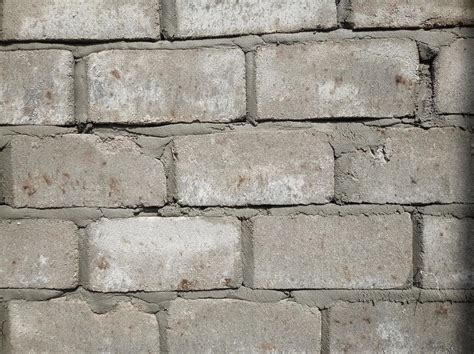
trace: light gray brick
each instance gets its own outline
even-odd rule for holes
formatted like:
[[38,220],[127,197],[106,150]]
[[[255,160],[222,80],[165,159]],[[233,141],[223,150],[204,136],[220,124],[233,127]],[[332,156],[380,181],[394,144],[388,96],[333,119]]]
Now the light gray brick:
[[412,128],[390,129],[374,132],[381,139],[379,146],[367,146],[351,152],[346,153],[336,159],[336,197],[343,202],[384,204],[388,203],[407,204],[418,203],[424,204],[433,203],[473,202],[472,181],[474,173],[471,153],[470,138],[469,132],[454,128],[434,128],[427,130]]
[[349,40],[337,42],[330,41],[310,44],[272,45],[258,47],[256,54],[256,75],[257,115],[259,119],[296,119],[350,117],[372,117],[379,118],[413,116],[415,109],[415,91],[418,80],[418,52],[415,42],[403,39],[377,39],[373,40]]
[[73,71],[74,59],[70,52],[62,50],[37,50],[33,51],[0,51],[0,124],[23,125],[27,124],[38,125],[69,125],[74,123],[74,110]]
[[329,310],[329,352],[351,352],[355,353],[366,352],[417,353],[471,353],[474,349],[474,325],[472,319],[474,315],[474,305],[470,303],[466,304],[436,303],[414,303],[406,304],[386,302],[375,303],[366,303],[340,304]]
[[333,152],[325,135],[310,131],[265,131],[267,132],[232,133],[179,137],[174,140],[175,171],[178,202],[185,205],[258,205],[271,204],[280,205],[291,204],[328,203],[333,197]]
[[0,277],[0,288],[41,288],[64,289],[76,287],[78,283],[79,263],[78,237],[77,228],[72,222],[57,220],[29,220],[6,220],[0,221]]
[[412,272],[412,225],[409,214],[400,215],[312,216],[269,217],[264,216],[251,219],[251,239],[253,257],[247,279],[251,287],[260,288],[294,289],[303,288],[344,288],[348,289],[383,288],[393,288],[405,286],[410,280]]
[[430,216],[424,216],[422,223],[422,265],[420,271],[421,286],[425,288],[457,288],[461,289],[470,288],[474,288],[474,239],[474,218],[469,218],[459,219],[454,217]]
[[122,303],[106,314],[95,314],[86,302],[74,299],[58,299],[56,300],[36,302],[12,301],[8,304],[6,327],[7,348],[14,353],[38,352],[71,353],[158,353],[160,349],[158,324],[155,315],[141,312],[129,303]]
[[188,122],[227,122],[240,119],[246,114],[245,79],[245,59],[243,51],[238,48],[207,48],[205,49],[173,50],[121,50],[107,51],[90,55],[87,60],[88,100],[88,120],[96,122],[130,123],[134,124]]
[[88,227],[88,236],[84,243],[87,256],[83,268],[85,286],[96,291],[137,291],[198,290],[237,287],[242,281],[242,269],[240,253],[240,223],[237,219],[223,217],[219,218],[181,217],[171,218],[149,217],[103,220]]
[[442,113],[467,113],[474,114],[474,84],[472,78],[474,75],[474,39],[457,40],[452,45],[442,48],[434,62],[435,78],[434,82],[435,92],[435,100],[438,110]]
[[291,353],[319,353],[320,349],[321,325],[320,315],[318,310],[287,301],[276,303],[254,303],[246,301],[232,300],[183,300],[179,299],[172,302],[169,311],[167,335],[169,350],[173,353],[209,352],[258,353],[268,352]]
[[9,146],[2,151],[8,166],[4,166],[2,178],[6,203],[15,207],[24,207],[43,208],[85,206],[92,207],[147,206],[160,206],[164,204],[166,193],[166,181],[162,163],[154,157],[145,154],[131,138],[120,136],[106,140],[90,134],[71,134],[61,136],[40,138],[25,136],[15,136]]
[[158,0],[98,0],[88,1],[66,0],[44,0],[40,1],[22,0],[3,0],[3,38],[9,40],[84,40],[139,39],[157,39],[160,35],[158,9]]
[[199,0],[190,2],[186,0],[169,0],[164,2],[164,29],[169,36],[178,38],[224,36],[253,33],[290,32],[309,30],[333,28],[337,26],[335,1],[330,0],[281,0],[276,3],[271,0],[243,0],[239,1],[229,0]]

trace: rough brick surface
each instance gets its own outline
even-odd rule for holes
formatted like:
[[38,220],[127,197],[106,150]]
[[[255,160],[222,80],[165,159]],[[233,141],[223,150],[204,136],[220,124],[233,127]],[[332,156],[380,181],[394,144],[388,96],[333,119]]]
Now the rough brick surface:
[[474,314],[474,304],[427,303],[421,304],[415,303],[403,305],[399,303],[382,302],[375,305],[368,303],[341,304],[329,310],[329,351],[334,352],[388,352],[399,353],[403,352],[418,353],[424,352],[429,353],[468,353],[474,351],[474,325],[472,321]]
[[447,47],[443,47],[437,57],[434,63],[435,73],[435,95],[438,110],[442,113],[469,113],[474,114],[474,84],[472,80],[466,79],[474,77],[474,39],[467,39],[465,40],[459,40]]
[[173,150],[175,158],[178,202],[187,205],[242,205],[251,204],[255,205],[274,204],[279,205],[290,204],[326,203],[332,199],[333,191],[333,152],[325,136],[311,131],[287,131],[270,132],[230,133],[197,136],[179,137],[175,139]]
[[246,112],[245,89],[245,60],[243,51],[237,48],[174,50],[108,51],[90,55],[87,60],[88,93],[89,103],[88,112],[89,120],[99,122],[134,123],[132,124],[199,121],[206,122],[227,122],[244,117]]
[[77,40],[84,39],[95,40],[118,39],[152,39],[159,38],[159,31],[158,1],[152,0],[107,0],[95,1],[59,0],[44,0],[40,2],[28,0],[3,0],[3,38],[10,40]]
[[474,219],[470,218],[460,219],[452,217],[428,216],[423,216],[422,245],[422,266],[420,271],[421,285],[425,288],[474,288]]
[[427,28],[434,27],[468,25],[474,24],[474,7],[471,0],[401,0],[342,0],[341,6],[350,9],[346,21],[350,23],[356,28],[372,27],[381,28],[400,28],[423,27]]
[[237,1],[231,0],[200,0],[191,2],[186,0],[170,0],[165,2],[165,30],[168,35],[174,37],[193,37],[224,36],[249,33],[286,32],[324,28],[333,28],[337,26],[335,1],[330,0],[280,0],[277,5],[271,0],[256,1],[250,0]]
[[417,82],[418,54],[415,42],[401,39],[382,39],[378,40],[350,40],[339,42],[329,42],[309,44],[275,45],[258,47],[256,55],[257,118],[296,119],[346,117],[397,117],[413,115],[415,108],[415,90]]
[[7,337],[7,348],[15,353],[36,352],[77,353],[97,353],[101,352],[118,353],[158,353],[160,348],[158,326],[155,315],[140,312],[130,304],[121,304],[110,312],[105,314],[94,314],[86,303],[79,300],[58,300],[35,302],[11,301],[8,306],[6,327]]
[[473,201],[472,185],[473,167],[470,143],[470,134],[460,129],[452,128],[422,130],[417,128],[387,129],[379,134],[382,140],[380,146],[368,146],[363,149],[346,153],[336,159],[336,195],[341,201],[360,203],[398,203],[402,204],[421,203],[448,203]]
[[230,300],[174,300],[170,306],[167,333],[169,350],[174,353],[209,352],[233,352],[237,353],[264,352],[307,352],[315,353],[320,351],[320,315],[318,310],[307,307],[291,302],[284,302],[269,304]]
[[0,288],[53,288],[57,289],[72,288],[77,287],[79,268],[78,236],[76,227],[72,222],[56,220],[5,220],[0,222],[0,280]]
[[8,181],[5,192],[6,203],[18,207],[33,207],[37,208],[87,206],[93,207],[108,206],[163,205],[166,193],[165,178],[162,163],[155,158],[144,154],[131,139],[119,136],[107,141],[93,135],[71,135],[42,138],[19,136],[13,138],[9,146],[2,152],[7,158],[9,166],[4,167],[3,180]]
[[16,124],[59,125],[72,124],[74,120],[73,68],[74,60],[71,52],[60,50],[38,50],[34,51],[6,51],[0,52],[0,124]]
[[412,226],[409,214],[402,215],[358,216],[305,216],[283,217],[258,217],[251,220],[253,252],[253,261],[249,273],[250,286],[260,288],[292,289],[301,288],[392,288],[405,286],[412,273]]
[[196,290],[235,287],[241,283],[242,277],[240,250],[240,221],[232,218],[189,218],[185,217],[171,218],[145,217],[131,219],[103,220],[89,227],[85,246],[87,254],[86,264],[83,269],[87,288],[98,291],[135,291]]

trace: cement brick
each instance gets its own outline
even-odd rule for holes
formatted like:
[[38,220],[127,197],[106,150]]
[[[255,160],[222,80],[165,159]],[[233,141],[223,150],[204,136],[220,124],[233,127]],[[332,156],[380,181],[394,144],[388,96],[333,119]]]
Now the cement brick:
[[326,136],[310,131],[268,131],[266,132],[238,133],[229,133],[195,136],[177,137],[174,141],[175,171],[178,202],[185,205],[256,205],[273,204],[280,205],[291,204],[328,203],[333,197],[333,153]]
[[76,287],[78,283],[79,263],[78,238],[77,228],[72,222],[57,220],[2,220],[0,224],[0,272],[0,288],[41,288],[64,289]]
[[[474,24],[474,7],[471,0],[432,0],[428,1],[424,0],[350,0],[350,10],[346,19],[354,28],[416,28],[421,27],[425,28],[449,26],[455,26],[470,25]],[[349,0],[343,0],[343,4],[349,2]]]
[[15,136],[8,147],[2,151],[9,165],[4,168],[5,202],[15,207],[27,207],[40,208],[85,206],[94,207],[106,207],[163,205],[166,193],[166,182],[162,163],[154,157],[144,154],[130,138],[118,136],[107,141],[91,134],[71,134],[61,136],[40,138],[25,136]]
[[374,304],[368,303],[340,304],[329,310],[329,352],[349,352],[353,353],[368,352],[411,353],[471,353],[474,349],[474,323],[472,319],[474,315],[474,305],[470,303],[466,304],[436,303],[416,303],[406,304],[386,302],[382,302]]
[[158,353],[160,348],[158,326],[155,315],[141,312],[128,303],[122,303],[106,314],[94,314],[88,304],[79,300],[72,300],[58,299],[56,300],[36,302],[12,301],[8,304],[6,330],[7,348],[14,353],[38,352],[71,353]]
[[0,58],[0,109],[0,124],[23,125],[27,124],[44,125],[66,125],[74,123],[74,110],[73,71],[74,59],[70,52],[62,50],[36,50],[34,51],[0,51]]
[[403,39],[376,39],[372,40],[349,40],[338,42],[331,42],[260,46],[256,53],[256,75],[257,115],[259,119],[296,119],[350,117],[371,117],[380,118],[412,116],[415,110],[415,92],[418,79],[418,52],[415,42]]
[[333,28],[337,26],[335,1],[330,0],[281,0],[276,3],[272,0],[262,0],[258,1],[250,0],[237,1],[231,0],[200,0],[191,2],[186,0],[170,0],[165,2],[164,10],[165,16],[164,29],[168,36],[180,38],[196,37],[225,36],[252,33],[286,32]]
[[470,218],[460,219],[453,217],[423,216],[422,241],[422,266],[420,270],[421,286],[424,288],[474,288],[474,219]]
[[257,288],[294,289],[303,288],[323,288],[370,289],[393,288],[405,286],[411,280],[412,268],[412,225],[409,213],[398,215],[322,216],[258,217],[251,219],[251,241],[253,248],[253,258],[249,278],[249,286]]
[[378,134],[381,142],[378,146],[370,146],[346,153],[336,159],[336,196],[340,201],[359,203],[363,202],[380,204],[389,203],[406,204],[419,203],[423,204],[434,203],[473,202],[472,182],[474,174],[474,166],[471,155],[470,136],[468,132],[455,128],[432,129],[426,130],[415,128],[389,129],[373,133]]
[[167,335],[170,353],[215,353],[261,353],[265,352],[292,353],[319,353],[320,347],[321,328],[319,311],[293,302],[265,303],[252,303],[247,301],[231,300],[183,300],[179,299],[172,302],[169,311]]
[[9,40],[84,40],[139,39],[157,39],[160,35],[158,9],[158,1],[152,0],[112,0],[90,1],[62,0],[43,0],[39,2],[28,0],[3,0],[3,38]]
[[435,94],[435,100],[438,110],[442,113],[467,113],[474,114],[474,84],[471,78],[474,77],[474,39],[467,39],[465,40],[459,40],[447,47],[442,48],[434,62],[435,78],[434,82]]
[[238,48],[209,48],[205,49],[175,50],[120,50],[108,51],[90,55],[87,60],[88,97],[89,98],[88,117],[89,121],[139,124],[154,123],[195,122],[227,122],[242,118],[246,113],[245,78],[245,59],[243,51]]
[[96,291],[137,291],[198,290],[237,287],[242,281],[242,268],[240,254],[240,222],[233,218],[203,218],[173,217],[169,218],[151,217],[139,217],[141,218],[103,220],[88,227],[85,243],[87,258],[84,266],[85,286]]

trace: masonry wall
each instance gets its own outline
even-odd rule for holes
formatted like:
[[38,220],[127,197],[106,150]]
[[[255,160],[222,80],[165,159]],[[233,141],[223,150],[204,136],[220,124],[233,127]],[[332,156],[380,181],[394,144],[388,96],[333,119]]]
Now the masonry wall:
[[474,352],[474,169],[472,132],[474,112],[474,4],[471,0],[397,1],[357,0],[195,0],[111,0],[82,2],[69,0],[5,0],[1,1],[0,92],[0,296],[1,352],[199,352]]

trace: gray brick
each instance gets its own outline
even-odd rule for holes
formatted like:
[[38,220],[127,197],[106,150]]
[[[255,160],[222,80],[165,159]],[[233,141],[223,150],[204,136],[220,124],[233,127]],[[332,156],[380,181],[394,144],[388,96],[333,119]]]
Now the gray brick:
[[178,203],[186,205],[253,205],[274,204],[278,205],[293,204],[328,203],[333,197],[333,152],[325,135],[309,131],[266,131],[268,132],[229,133],[195,136],[179,137],[174,140],[173,150],[175,158],[175,168]]
[[100,122],[129,123],[134,124],[188,122],[198,121],[205,122],[227,122],[242,118],[246,113],[245,82],[245,60],[243,51],[238,48],[208,48],[206,49],[172,50],[120,50],[108,51],[90,55],[87,60],[88,96],[89,100],[88,113],[89,121]]
[[335,1],[329,0],[281,0],[276,3],[272,0],[253,1],[249,0],[240,1],[226,0],[201,0],[197,1],[177,0],[169,0],[164,2],[164,11],[167,15],[164,19],[164,29],[169,36],[181,38],[194,37],[225,36],[252,33],[286,32],[333,28],[337,26]]
[[270,352],[289,353],[319,353],[320,349],[321,324],[319,311],[293,302],[265,303],[252,303],[247,301],[229,300],[183,300],[179,299],[172,302],[169,311],[167,335],[169,350],[173,353],[211,352],[256,353]]
[[415,91],[418,79],[418,52],[415,42],[402,39],[378,39],[374,40],[349,40],[338,42],[331,41],[311,44],[272,45],[259,47],[256,53],[256,69],[257,115],[259,119],[296,119],[350,117],[373,117],[378,118],[412,116],[415,110]]
[[367,303],[340,304],[329,310],[329,351],[334,352],[361,352],[422,353],[471,353],[474,349],[474,324],[472,320],[474,313],[474,304],[428,303],[415,303],[407,304],[382,302],[377,304]]
[[397,128],[374,132],[381,139],[379,146],[367,146],[351,152],[346,153],[336,159],[336,196],[340,201],[359,203],[363,202],[380,204],[389,203],[407,204],[418,203],[426,204],[431,203],[442,203],[465,202],[473,201],[472,185],[473,167],[469,133],[460,129],[454,128],[433,129],[425,130],[417,128]]
[[434,62],[435,74],[435,79],[434,83],[435,91],[435,99],[438,110],[442,113],[467,113],[474,114],[474,84],[471,78],[474,77],[474,39],[468,39],[464,40],[459,40],[447,47],[442,48]]
[[158,9],[158,0],[107,0],[95,1],[57,0],[43,0],[39,2],[28,0],[3,0],[3,38],[9,40],[82,40],[139,39],[157,39],[160,35]]
[[74,59],[70,52],[62,50],[37,50],[33,51],[0,51],[0,83],[0,124],[23,125],[27,124],[44,125],[66,125],[74,123],[74,110],[73,71]]
[[116,353],[158,353],[160,348],[158,325],[155,315],[141,312],[129,303],[122,303],[106,314],[96,314],[90,309],[88,304],[82,301],[73,299],[58,299],[56,300],[36,302],[12,301],[8,305],[6,326],[7,348],[14,353],[38,352],[69,353],[97,353],[101,352]]
[[78,283],[79,264],[78,237],[77,228],[72,222],[57,220],[5,220],[0,222],[0,272],[0,288],[51,288],[56,289],[75,288]]
[[257,288],[296,289],[299,288],[344,288],[349,289],[372,288],[393,288],[405,286],[412,276],[412,223],[408,214],[401,215],[345,216],[321,216],[257,217],[251,220],[251,242],[253,246],[253,258],[247,278],[250,286]]
[[355,28],[413,28],[421,27],[425,28],[449,26],[470,25],[474,24],[474,7],[471,0],[411,0],[397,1],[375,0],[342,0],[341,6],[346,7],[350,1],[350,10],[346,19]]
[[135,291],[198,290],[237,287],[242,281],[242,274],[240,252],[240,222],[233,218],[196,218],[178,217],[174,218],[140,217],[142,218],[103,220],[88,227],[88,236],[85,242],[87,257],[83,270],[85,285],[94,291]]
[[61,136],[40,138],[25,136],[15,136],[8,147],[2,151],[9,165],[3,168],[3,182],[6,203],[16,207],[29,207],[40,208],[86,206],[92,207],[145,206],[163,206],[166,193],[165,177],[162,163],[155,158],[144,154],[135,142],[129,138],[120,136],[107,140],[88,134],[71,134]]
[[460,219],[453,217],[423,216],[422,243],[422,266],[420,270],[421,285],[425,288],[474,288],[474,240],[472,239],[474,235],[474,219],[470,218]]

